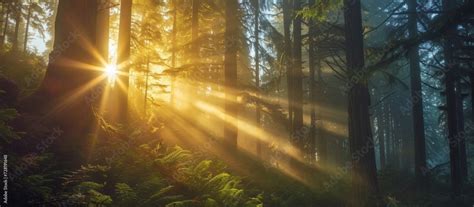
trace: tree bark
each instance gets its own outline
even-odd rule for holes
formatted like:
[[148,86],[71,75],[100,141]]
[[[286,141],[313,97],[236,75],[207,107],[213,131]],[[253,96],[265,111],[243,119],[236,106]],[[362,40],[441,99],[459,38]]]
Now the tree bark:
[[385,167],[389,165],[390,155],[390,145],[391,147],[390,138],[390,122],[391,124],[390,115],[390,106],[388,102],[386,101],[384,101],[383,123],[383,127],[384,139],[385,146],[384,151]]
[[[260,5],[258,0],[256,0],[254,5],[255,9],[254,28],[255,43],[254,41],[255,61],[255,85],[258,90],[260,87],[260,63],[259,46],[260,48],[259,38],[260,32],[259,34]],[[260,100],[260,92],[257,92],[256,111],[256,123],[257,127],[261,128],[261,107],[259,102]],[[256,145],[257,156],[260,157],[262,156],[262,142],[257,136],[257,147]]]
[[192,3],[192,52],[192,63],[196,69],[198,68],[199,52],[199,16],[200,4],[200,0],[193,0]]
[[457,98],[457,108],[458,128],[458,132],[460,136],[458,138],[460,154],[460,158],[461,178],[463,183],[467,181],[468,181],[468,171],[467,152],[465,135],[466,136],[464,131],[465,129],[464,116],[464,108],[463,104],[464,100],[462,92],[462,88],[463,88],[462,84],[460,80],[458,80],[456,84]]
[[285,41],[285,50],[286,54],[285,57],[285,61],[287,81],[288,105],[288,128],[290,132],[290,137],[294,133],[293,126],[293,119],[294,115],[293,104],[293,63],[292,65],[293,59],[292,49],[291,32],[291,21],[293,17],[292,12],[292,0],[283,0],[284,31]]
[[32,12],[32,6],[33,2],[30,6],[29,4],[28,11],[26,19],[25,33],[24,42],[23,52],[27,52],[28,39],[29,35],[29,30],[31,18]]
[[15,26],[12,43],[12,51],[15,52],[19,50],[19,35],[21,22],[22,18],[21,16],[22,10],[22,6],[20,1],[18,0],[14,3],[15,11]]
[[386,157],[385,138],[385,127],[386,123],[385,108],[386,108],[385,104],[382,104],[382,108],[383,107],[380,112],[378,123],[379,127],[378,128],[378,135],[380,151],[380,168],[383,169],[386,167]]
[[[457,110],[457,97],[455,88],[456,76],[453,46],[454,46],[454,38],[456,34],[456,25],[450,25],[446,32],[446,38],[444,42],[445,70],[446,79],[445,81],[447,117],[449,147],[450,151],[450,160],[451,178],[452,192],[454,196],[460,196],[462,189],[462,178],[460,158],[460,150],[458,138],[459,138]],[[451,12],[455,8],[456,2],[449,0],[443,0],[443,8],[445,12]]]
[[0,3],[1,7],[0,14],[0,21],[1,31],[3,31],[3,26],[5,21],[5,17],[7,9],[6,10],[7,4],[7,3],[3,1],[1,2]]
[[[400,108],[398,107],[391,107],[396,111],[392,111],[393,121],[392,132],[393,130],[393,141],[392,139],[393,145],[393,157],[394,169],[398,170],[399,171],[401,170],[400,163],[401,158],[400,143],[401,143],[400,134],[401,127],[400,123],[401,117],[399,111],[396,110]],[[393,100],[392,101],[392,105],[394,105],[395,104]]]
[[[293,82],[292,86],[295,88],[293,89],[294,95],[294,111],[293,130],[298,131],[302,130],[303,124],[303,82],[302,53],[302,15],[295,15],[293,22],[293,65]],[[298,11],[302,9],[302,4],[301,0],[293,0],[294,10]],[[295,140],[301,149],[303,149],[303,137],[298,137],[299,140]]]
[[91,104],[97,105],[100,100],[88,99],[92,88],[98,84],[97,79],[101,74],[93,70],[89,70],[78,64],[70,63],[76,62],[93,65],[98,65],[98,61],[94,56],[94,52],[88,43],[95,43],[97,0],[60,0],[56,17],[54,49],[50,55],[48,68],[44,79],[38,91],[22,103],[22,110],[41,117],[42,122],[58,128],[63,132],[53,148],[58,155],[59,163],[71,167],[77,167],[87,160],[88,152],[91,148],[91,138],[89,134],[93,131],[94,117],[91,108]]
[[237,150],[237,140],[238,132],[237,121],[238,115],[237,92],[236,94],[237,86],[237,60],[239,24],[238,5],[238,0],[227,0],[225,8],[226,27],[225,32],[225,57],[224,66],[225,70],[224,74],[225,78],[225,108],[226,120],[224,126],[224,135],[228,145],[232,149]]
[[[317,110],[316,114],[319,114],[320,118],[319,117],[319,122],[320,123],[316,123],[316,136],[318,137],[318,147],[319,151],[318,152],[320,162],[323,166],[328,160],[328,147],[327,145],[328,141],[325,135],[324,123],[322,117],[322,107],[321,105],[316,108],[318,109]],[[325,85],[323,81],[321,63],[318,59],[316,67],[317,85],[318,89],[317,91],[319,96],[315,97],[315,102],[320,101],[320,104],[322,104],[323,98],[324,97]],[[316,116],[316,122],[317,122],[318,118]]]
[[149,85],[150,67],[150,58],[147,53],[146,67],[145,80],[144,103],[143,110],[145,116],[147,116],[148,98]]
[[471,72],[470,75],[469,79],[470,79],[471,95],[471,122],[474,123],[474,72]]
[[8,3],[4,3],[4,5],[6,8],[5,16],[4,21],[3,29],[2,34],[2,36],[0,40],[0,47],[3,48],[4,44],[5,44],[7,32],[8,32],[9,18],[11,10],[11,5]]
[[119,107],[118,112],[119,113],[116,122],[124,125],[128,124],[129,114],[128,106],[129,108],[128,97],[129,84],[130,62],[131,38],[131,34],[132,0],[121,0],[120,11],[119,36],[118,45],[117,62],[118,68],[121,74],[119,77],[119,81],[123,84],[123,87],[118,87],[118,103],[117,103]]
[[471,73],[470,74],[470,78],[469,76],[470,81],[471,93],[471,122],[474,123],[474,72],[473,72]]
[[[367,81],[360,79],[351,85],[348,96],[349,130],[349,139],[352,162],[352,206],[373,206],[374,204],[369,198],[378,195],[378,189],[375,158],[374,145],[371,131],[369,110],[370,100],[370,95],[368,90]],[[344,5],[346,48],[347,70],[352,74],[359,72],[363,72],[364,62],[364,58],[362,22],[362,18],[360,0],[345,0]]]
[[171,65],[173,72],[172,71],[171,84],[171,91],[170,100],[171,106],[175,106],[175,102],[176,74],[176,53],[177,45],[176,41],[177,35],[177,5],[176,0],[172,0],[173,12],[173,19],[172,38],[172,42],[171,61]]
[[[424,190],[428,182],[426,173],[427,169],[426,162],[425,135],[424,126],[423,103],[420,69],[420,59],[418,46],[415,46],[409,49],[410,76],[411,82],[411,96],[414,137],[415,151],[415,174],[418,190]],[[418,5],[416,0],[409,0],[407,1],[409,15],[408,20],[408,26],[410,38],[416,38],[418,35],[417,5]]]
[[[316,140],[317,125],[316,108],[316,86],[317,88],[316,79],[316,67],[319,67],[319,60],[316,60],[317,45],[316,44],[316,37],[317,33],[316,22],[313,18],[309,22],[309,29],[308,33],[309,37],[309,45],[308,60],[310,75],[310,108],[311,108],[310,112],[311,124],[310,129],[309,140],[310,140],[308,153],[310,156],[310,162],[313,162],[316,153],[315,149],[318,148],[318,155],[322,150],[322,146],[317,147]],[[311,0],[307,3],[311,6],[316,4],[316,0]],[[324,164],[322,163],[320,158],[320,164]]]
[[97,38],[96,36],[97,42],[97,49],[100,55],[103,62],[103,67],[105,67],[108,63],[109,65],[109,37],[110,15],[110,3],[109,5],[110,0],[99,0],[99,5],[97,19]]

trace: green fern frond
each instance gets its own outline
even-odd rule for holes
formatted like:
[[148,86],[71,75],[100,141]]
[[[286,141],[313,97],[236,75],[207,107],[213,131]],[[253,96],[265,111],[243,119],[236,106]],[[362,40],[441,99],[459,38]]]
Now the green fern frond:
[[183,201],[178,201],[167,204],[165,207],[183,207],[194,206],[192,205],[196,202],[193,200],[185,200]]
[[185,150],[178,146],[177,146],[173,149],[175,150],[162,158],[157,159],[156,161],[158,161],[162,164],[170,164],[175,163],[180,161],[184,161],[191,157],[191,152],[187,150]]

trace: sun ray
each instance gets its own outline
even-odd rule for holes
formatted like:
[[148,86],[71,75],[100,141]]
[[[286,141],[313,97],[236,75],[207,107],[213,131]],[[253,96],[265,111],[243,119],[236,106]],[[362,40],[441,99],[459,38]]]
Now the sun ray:
[[[99,76],[85,84],[85,85],[62,97],[58,99],[57,104],[50,110],[46,113],[45,118],[51,115],[56,114],[60,112],[66,107],[70,105],[75,101],[86,102],[88,101],[88,97],[84,94],[91,91],[89,90],[93,88],[102,82],[105,78],[105,76]],[[80,98],[84,98],[81,101]]]

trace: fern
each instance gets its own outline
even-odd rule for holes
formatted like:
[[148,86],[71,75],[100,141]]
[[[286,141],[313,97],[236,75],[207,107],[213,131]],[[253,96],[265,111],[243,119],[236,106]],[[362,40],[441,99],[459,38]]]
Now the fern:
[[195,201],[191,200],[186,200],[182,201],[178,201],[167,204],[165,207],[183,207],[194,206]]
[[122,206],[129,206],[136,202],[137,198],[137,194],[136,193],[128,184],[124,183],[117,183],[115,186],[115,190],[117,199],[114,199],[117,201],[117,205]]
[[191,156],[191,152],[187,150],[185,150],[178,146],[177,145],[174,149],[174,151],[167,155],[162,158],[157,159],[156,161],[158,161],[162,164],[173,164],[179,161],[185,160],[189,158]]
[[165,194],[170,191],[173,187],[174,186],[170,186],[166,187],[160,190],[154,194],[150,197],[150,200],[158,199],[162,197]]
[[110,197],[111,196],[105,195],[95,190],[89,190],[88,193],[90,201],[90,203],[104,205],[111,204],[112,202],[112,198]]
[[7,122],[12,120],[18,116],[18,112],[14,109],[9,108],[5,109],[0,109],[0,139],[1,137],[3,142],[8,143],[14,140],[16,140],[20,139],[19,133],[15,132],[12,127],[7,124]]
[[211,198],[207,198],[205,202],[204,203],[204,207],[219,207],[218,202],[215,200]]

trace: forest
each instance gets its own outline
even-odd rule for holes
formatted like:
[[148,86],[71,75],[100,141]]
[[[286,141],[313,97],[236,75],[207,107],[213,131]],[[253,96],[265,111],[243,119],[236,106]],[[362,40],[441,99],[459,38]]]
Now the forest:
[[349,207],[474,207],[474,0],[0,0],[0,161],[1,167],[0,206],[77,207]]

